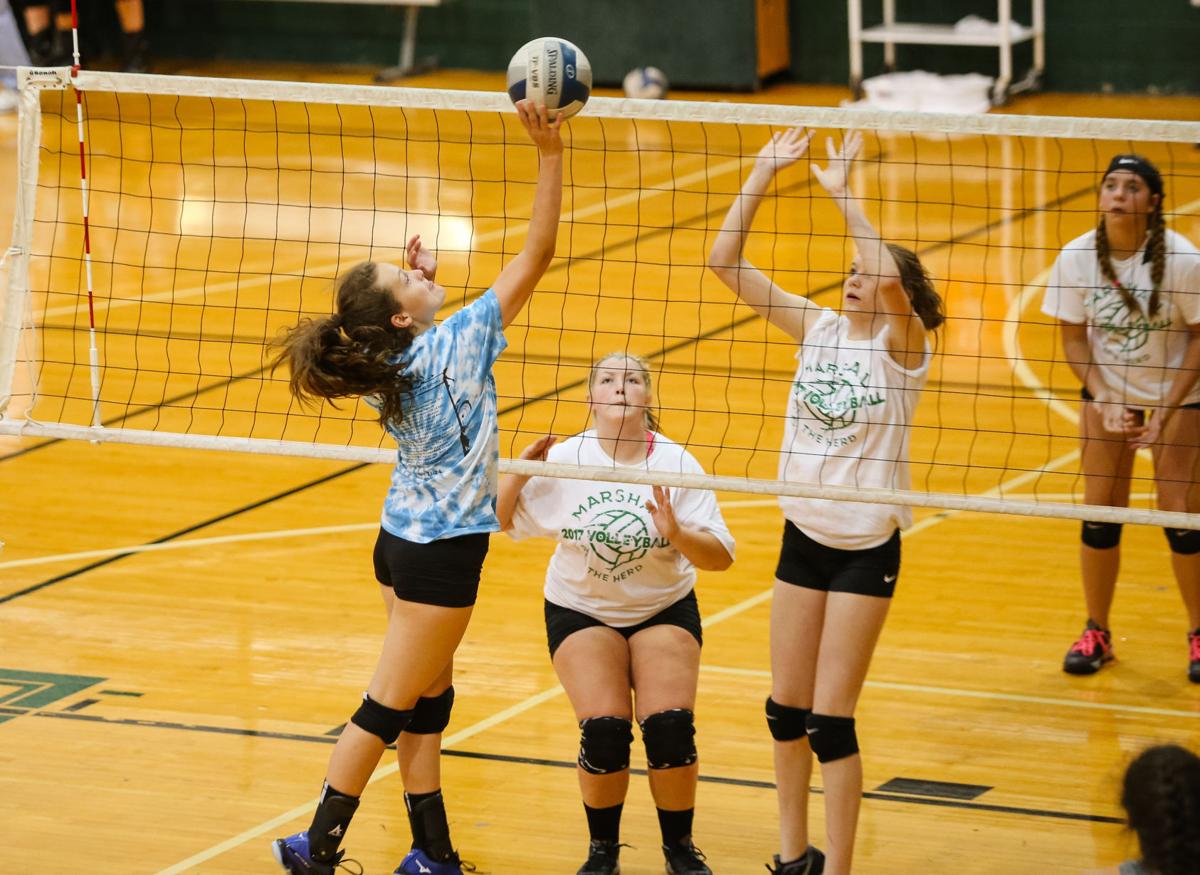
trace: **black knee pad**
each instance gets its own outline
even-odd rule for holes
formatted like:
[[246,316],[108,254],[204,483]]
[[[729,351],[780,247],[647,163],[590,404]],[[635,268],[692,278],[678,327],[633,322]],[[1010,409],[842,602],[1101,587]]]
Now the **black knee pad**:
[[578,764],[586,771],[592,774],[609,774],[623,771],[629,767],[630,749],[633,741],[632,722],[626,719],[608,716],[587,718],[580,723],[581,737]]
[[835,761],[851,756],[859,752],[855,726],[855,719],[851,717],[842,717],[812,713],[807,720],[807,732],[810,745],[819,762],[824,763]]
[[807,731],[807,718],[812,713],[810,709],[781,705],[768,696],[766,702],[765,711],[769,730],[776,741],[792,741],[806,737]]
[[1200,552],[1200,530],[1168,528],[1163,528],[1172,552],[1181,555],[1193,555]]
[[412,734],[437,734],[443,732],[448,724],[454,700],[454,689],[452,685],[442,693],[437,696],[419,698],[413,710],[411,719],[403,731]]
[[1120,543],[1123,525],[1115,523],[1084,521],[1081,527],[1081,539],[1084,545],[1097,549],[1110,549],[1116,547]]
[[640,724],[649,769],[668,769],[689,766],[697,761],[697,752],[695,741],[694,714],[690,709],[671,709],[650,715]]
[[362,703],[351,718],[351,722],[365,731],[380,738],[387,744],[394,743],[413,716],[413,710],[398,710],[389,708],[377,702],[364,693]]

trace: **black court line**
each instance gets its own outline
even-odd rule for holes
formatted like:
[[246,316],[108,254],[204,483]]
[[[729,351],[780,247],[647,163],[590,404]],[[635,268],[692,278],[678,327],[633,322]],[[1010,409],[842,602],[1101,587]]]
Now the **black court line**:
[[[264,366],[253,370],[231,376],[203,388],[198,388],[163,400],[153,405],[140,407],[132,412],[127,412],[102,421],[102,425],[106,427],[121,423],[138,416],[159,410],[168,405],[175,404],[186,399],[198,397],[204,393],[232,385],[237,382],[255,377],[268,369]],[[52,438],[0,456],[0,463],[14,459],[43,448],[64,442],[64,438]]]
[[[331,481],[366,467],[371,463],[355,463],[341,470],[307,482],[163,536],[147,543],[159,544],[171,541],[308,489]],[[0,597],[0,605],[64,581],[138,553],[140,551],[128,551],[104,558],[9,594]]]
[[[1013,222],[1021,221],[1033,214],[1059,206],[1082,195],[1096,191],[1094,186],[1087,186],[1038,206],[1027,207],[986,225],[976,227],[948,240],[936,242],[917,250],[917,255],[924,256],[963,242],[972,237],[985,233]],[[708,340],[762,318],[756,313],[752,312],[723,326],[702,333],[693,338],[686,338],[647,355],[648,359],[661,358],[704,340]],[[588,378],[584,377],[561,385],[554,389],[524,400],[516,405],[499,411],[499,416],[513,412],[528,404],[550,399],[562,393],[584,385]],[[811,299],[842,288],[842,281],[838,280],[809,291],[804,295]],[[643,236],[650,237],[658,233],[673,232],[676,228],[654,229]],[[704,214],[701,218],[707,219],[717,213],[727,213],[728,207]]]
[[[173,730],[333,745],[338,739],[327,734],[318,736],[296,733],[290,733],[128,718],[113,718],[75,712],[31,711],[0,706],[0,713],[16,716],[55,718],[113,725]],[[1122,825],[1125,821],[1118,817],[951,799],[905,795],[875,791],[864,791],[863,797],[872,800],[1059,820]],[[443,756],[510,764],[576,770],[576,762],[451,749],[442,749]],[[700,782],[774,791],[776,786],[773,782],[722,776],[701,775]],[[645,769],[629,769],[632,775],[646,775]],[[809,791],[820,796],[824,791],[813,786]]]
[[[920,250],[920,254],[932,252],[1009,223],[1019,221],[1032,214],[1059,206],[1083,194],[1093,192],[1096,188],[1089,186],[1060,197],[1040,206],[1028,207],[994,222],[963,233],[954,238],[928,246]],[[103,422],[107,426],[187,399],[262,373],[267,367],[260,367],[201,389],[197,389]],[[642,240],[651,240],[674,233],[679,227],[688,228],[722,215],[729,210],[726,205],[683,220],[679,226],[655,227],[638,234],[628,241],[613,245],[636,247]],[[657,358],[749,323],[760,317],[754,312],[720,329],[670,345],[649,357]],[[571,256],[552,266],[547,272],[569,269],[570,261],[602,258],[612,246],[603,244],[593,250]],[[0,462],[19,457],[33,451],[62,442],[65,439],[56,438],[0,456]],[[816,184],[809,178],[777,190],[777,196],[794,196],[796,192],[813,188]],[[576,388],[585,381],[579,380],[559,386],[556,390],[525,400],[530,403],[551,398],[556,394]],[[809,291],[805,297],[815,298],[841,288],[841,282],[837,281]],[[481,289],[475,294],[463,295],[463,307],[480,296],[488,289]],[[521,408],[515,406],[497,412],[502,415]],[[885,160],[887,153],[880,153],[875,160]],[[711,192],[693,192],[710,196]],[[989,388],[1012,388],[1001,386]]]
[[[1032,214],[1058,206],[1084,194],[1094,192],[1094,187],[1089,185],[1044,204],[1023,209],[947,240],[931,244],[921,249],[918,254],[925,255],[962,242],[969,238],[1023,219]],[[163,543],[256,508],[365,467],[369,463],[360,463],[333,474],[298,486],[269,498],[235,510],[155,540],[152,544]],[[757,313],[752,312],[719,328],[712,329],[692,338],[683,339],[649,355],[651,359],[664,357],[672,353],[720,335],[761,318]],[[127,552],[92,563],[0,598],[0,605],[132,555],[134,552]],[[558,386],[539,395],[523,399],[511,406],[497,410],[497,418],[518,411],[528,405],[552,398],[586,383],[587,376]],[[841,288],[841,280],[808,292],[810,298]],[[651,237],[675,232],[675,227],[654,228],[642,237]],[[728,211],[726,207],[706,212],[691,220],[705,219]],[[784,190],[812,186],[811,180],[806,180]]]

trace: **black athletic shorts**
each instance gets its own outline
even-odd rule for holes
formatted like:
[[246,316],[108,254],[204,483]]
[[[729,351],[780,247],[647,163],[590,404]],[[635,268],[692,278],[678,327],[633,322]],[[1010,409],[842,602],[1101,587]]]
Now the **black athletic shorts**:
[[483,563],[489,549],[489,533],[481,533],[458,536],[425,543],[418,543],[399,538],[381,528],[374,549],[374,564],[376,577],[380,584],[391,587],[400,600],[447,607],[468,607],[475,604]]
[[658,625],[675,625],[687,631],[702,645],[702,629],[697,600],[693,589],[684,597],[646,620],[628,627],[614,627],[583,613],[545,601],[544,608],[549,650],[551,658],[565,639],[574,632],[591,627],[601,626],[613,629],[627,639],[641,630]]
[[[1094,401],[1095,399],[1086,387],[1081,387],[1081,398],[1085,401]],[[1182,405],[1179,409],[1195,409],[1200,410],[1200,402]],[[1127,405],[1127,409],[1141,413],[1144,420],[1145,410],[1139,407]]]
[[901,547],[900,533],[898,528],[886,542],[878,546],[861,550],[846,550],[826,546],[807,536],[790,521],[786,521],[776,576],[781,581],[802,587],[830,592],[841,592],[889,598],[894,592],[900,567]]

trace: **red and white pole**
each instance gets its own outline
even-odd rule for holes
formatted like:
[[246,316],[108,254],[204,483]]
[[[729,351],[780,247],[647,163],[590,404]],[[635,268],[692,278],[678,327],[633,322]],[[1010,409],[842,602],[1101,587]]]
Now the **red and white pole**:
[[[92,399],[92,426],[101,427],[100,410],[100,389],[101,385],[99,356],[96,339],[93,274],[91,256],[88,185],[83,113],[83,92],[76,83],[74,88],[76,96],[76,111],[81,173],[80,182],[84,244],[84,259],[89,321],[89,357]],[[77,0],[71,0],[73,56],[72,77],[74,81],[81,67],[79,41]]]

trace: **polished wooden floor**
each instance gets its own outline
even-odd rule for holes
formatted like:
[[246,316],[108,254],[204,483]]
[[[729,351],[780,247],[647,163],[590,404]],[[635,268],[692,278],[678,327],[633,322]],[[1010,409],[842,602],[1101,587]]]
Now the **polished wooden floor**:
[[[378,466],[128,446],[0,439],[0,715],[0,840],[17,869],[44,872],[272,872],[268,841],[306,826],[336,728],[351,710],[377,654],[384,619],[368,561],[388,469]],[[1114,621],[1120,662],[1093,679],[1068,678],[1059,661],[1083,620],[1076,565],[1077,523],[921,510],[906,539],[904,574],[859,711],[866,784],[856,869],[864,873],[1073,872],[1122,859],[1131,852],[1116,802],[1121,769],[1135,751],[1158,740],[1195,744],[1200,734],[1200,689],[1185,681],[1185,624],[1160,531],[1128,529]],[[1069,500],[1078,492],[1066,369],[1052,366],[1054,333],[1038,318],[1034,285],[1058,246],[1090,224],[1088,182],[997,172],[979,184],[994,197],[926,217],[915,245],[972,234],[1002,208],[1027,215],[981,237],[992,247],[929,251],[930,267],[956,281],[946,291],[952,315],[913,449],[919,487]],[[547,658],[541,621],[541,575],[551,545],[495,538],[474,620],[456,661],[457,706],[446,738],[445,785],[456,841],[464,856],[489,873],[571,873],[581,863],[587,835],[571,769],[578,733]],[[776,848],[771,749],[760,708],[768,690],[766,629],[780,516],[773,502],[728,493],[721,502],[739,548],[731,571],[702,575],[698,589],[707,626],[698,713],[702,773],[695,838],[718,873],[754,873]],[[553,272],[497,374],[502,392],[519,380],[525,396],[576,379],[580,367],[648,313],[679,335],[697,334],[745,315],[705,285],[701,306],[620,297],[563,315],[573,292],[598,286],[627,289],[654,272],[658,252],[617,233],[614,261]],[[706,464],[725,473],[770,474],[782,385],[740,392],[725,375],[697,380],[695,362],[710,362],[711,347],[666,356],[659,392],[668,433],[689,437]],[[371,875],[391,871],[409,845],[400,781],[386,765],[370,789],[345,845]],[[1010,112],[1196,119],[1200,100],[1045,96],[1018,99]],[[643,780],[635,780],[625,814],[623,872],[636,875],[662,871],[653,806]],[[752,367],[787,381],[791,352],[758,322],[734,328],[734,376]],[[501,422],[510,442],[581,425],[579,407],[565,404],[522,407]],[[1175,228],[1199,241],[1200,154],[1177,148],[1168,154],[1179,174]],[[887,143],[897,172],[874,182],[911,201],[902,168],[922,146],[906,136]],[[843,90],[787,86],[745,100],[835,104]],[[180,387],[113,375],[111,385],[132,406]],[[365,71],[256,68],[251,75],[366,82]],[[449,72],[421,77],[412,84],[497,89],[499,77]],[[843,264],[840,240],[814,250],[813,285],[828,283]],[[597,208],[585,187],[569,203],[580,248],[597,245],[582,211]],[[1090,144],[1066,144],[1068,155],[1043,155],[1046,168],[1098,162]],[[220,308],[176,317],[180,334],[221,324]],[[11,193],[14,120],[2,119],[3,183]],[[111,352],[120,350],[133,308],[113,309]],[[725,167],[704,207],[715,208],[738,181]],[[167,409],[162,428],[205,419],[204,411]],[[322,292],[297,285],[274,305],[294,308]],[[590,314],[597,327],[584,347],[568,329]],[[1011,154],[980,159],[999,168],[1034,165]],[[757,240],[759,259],[795,260]],[[813,225],[827,226],[828,205],[814,198]],[[692,397],[715,397],[714,411],[690,412]],[[340,420],[326,434],[364,438]],[[992,397],[978,386],[1025,387]],[[465,271],[449,254],[446,282]],[[671,277],[694,294],[701,278]],[[542,365],[562,349],[562,373]],[[815,835],[823,823],[817,796],[812,810]],[[1050,219],[1039,206],[1066,197]],[[228,68],[178,70],[221,76]],[[59,375],[64,387],[87,376]]]

